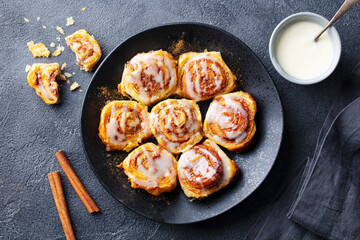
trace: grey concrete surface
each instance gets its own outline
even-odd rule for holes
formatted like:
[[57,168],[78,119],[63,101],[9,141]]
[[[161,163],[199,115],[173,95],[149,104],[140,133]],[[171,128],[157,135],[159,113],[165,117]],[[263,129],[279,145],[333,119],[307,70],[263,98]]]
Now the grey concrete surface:
[[[360,6],[356,6],[335,24],[342,40],[343,51],[340,62],[335,72],[324,82],[309,86],[296,85],[286,81],[272,67],[268,54],[268,42],[273,28],[285,17],[296,12],[309,11],[320,14],[329,19],[341,4],[341,0],[319,0],[289,1],[281,0],[235,1],[190,0],[180,1],[81,1],[10,1],[0,0],[0,159],[0,239],[64,239],[64,235],[55,206],[46,174],[61,169],[53,154],[60,149],[64,149],[73,167],[89,192],[101,209],[101,214],[89,215],[62,172],[62,181],[74,230],[78,239],[243,239],[266,205],[303,160],[314,151],[317,135],[334,98],[339,92],[339,88],[344,77],[360,60]],[[130,211],[114,199],[101,185],[91,170],[83,151],[80,135],[80,113],[83,97],[93,74],[78,70],[73,53],[67,48],[60,56],[46,59],[33,59],[25,43],[31,41],[65,45],[64,37],[54,27],[61,26],[68,35],[81,28],[87,29],[99,41],[105,57],[115,47],[130,36],[144,30],[165,23],[185,21],[208,23],[229,31],[248,45],[261,59],[270,73],[278,89],[283,104],[285,125],[283,142],[279,156],[271,173],[258,190],[242,203],[225,214],[201,223],[186,225],[169,225],[151,221]],[[66,72],[77,73],[69,80],[78,82],[84,91],[70,92],[68,84],[64,83],[61,90],[61,105],[47,106],[27,84],[25,66],[35,62],[67,62]],[[65,27],[66,17],[74,16],[75,22],[73,26]],[[86,11],[80,12],[81,7],[87,7]],[[24,17],[31,21],[27,24]],[[59,43],[55,37],[61,38]]]

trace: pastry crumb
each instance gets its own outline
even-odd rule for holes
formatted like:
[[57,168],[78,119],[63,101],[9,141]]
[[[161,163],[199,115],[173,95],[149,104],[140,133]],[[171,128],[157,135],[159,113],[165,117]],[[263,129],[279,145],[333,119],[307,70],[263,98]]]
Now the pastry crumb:
[[68,83],[66,84],[70,84],[70,80],[65,81]]
[[42,43],[40,43],[34,44],[34,41],[32,41],[27,43],[29,49],[33,55],[34,58],[39,57],[49,57],[50,53],[50,52],[46,46]]
[[60,37],[56,37],[56,40],[59,42],[61,38]]
[[84,7],[80,10],[83,11],[87,10],[86,9],[86,7]]
[[60,74],[58,78],[59,80],[63,81],[67,80],[65,76],[62,74]]
[[25,18],[24,19],[25,22],[29,22],[29,19]]
[[80,87],[80,85],[76,82],[75,82],[70,86],[70,90],[73,91]]
[[65,34],[62,28],[58,26],[56,26],[56,28],[61,34],[65,35]]
[[30,65],[26,65],[25,70],[25,72],[28,72],[30,70],[31,66]]
[[37,21],[41,20],[40,19],[40,17],[37,17]]
[[53,41],[51,44],[50,42],[50,47],[54,48],[55,47],[55,43]]
[[73,18],[74,17],[69,17],[65,20],[67,20],[66,26],[69,26],[74,24],[75,22]]
[[61,67],[61,70],[64,70],[67,65],[67,64],[68,63],[64,62]]
[[42,27],[43,29],[47,29],[47,27],[43,25]]
[[54,56],[59,56],[62,52],[63,50],[64,52],[64,47],[59,44],[59,45],[56,50],[51,54]]
[[64,73],[64,74],[67,78],[72,77],[72,74],[67,72]]
[[77,73],[73,72],[72,74],[75,75]]
[[83,92],[83,90],[81,89],[79,89],[79,92]]

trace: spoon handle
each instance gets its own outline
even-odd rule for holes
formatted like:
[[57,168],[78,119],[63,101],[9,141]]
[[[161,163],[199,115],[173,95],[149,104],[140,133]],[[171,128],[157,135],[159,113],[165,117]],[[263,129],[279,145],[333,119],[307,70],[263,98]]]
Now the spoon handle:
[[355,5],[360,2],[360,0],[345,0],[341,7],[339,9],[330,21],[320,33],[315,37],[314,41],[316,42],[323,33],[335,22],[345,13]]

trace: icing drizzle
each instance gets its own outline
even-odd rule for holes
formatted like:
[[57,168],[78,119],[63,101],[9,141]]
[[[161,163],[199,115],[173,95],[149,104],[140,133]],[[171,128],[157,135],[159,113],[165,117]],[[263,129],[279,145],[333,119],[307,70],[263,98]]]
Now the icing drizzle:
[[[249,126],[249,115],[246,108],[244,104],[245,99],[240,96],[236,96],[230,94],[221,96],[219,99],[215,99],[210,106],[206,117],[206,121],[210,123],[215,123],[224,135],[224,136],[215,135],[214,138],[216,141],[225,143],[230,140],[238,143],[244,140],[248,136],[247,130]],[[224,100],[223,104],[220,103],[220,99]]]
[[154,51],[150,53],[146,53],[139,54],[132,58],[129,63],[130,67],[134,69],[131,74],[126,77],[126,81],[135,84],[136,88],[140,95],[139,94],[140,101],[145,102],[151,101],[157,97],[156,95],[174,87],[176,84],[176,73],[175,69],[173,65],[173,59],[171,59],[166,55],[163,56],[158,54],[156,55]]

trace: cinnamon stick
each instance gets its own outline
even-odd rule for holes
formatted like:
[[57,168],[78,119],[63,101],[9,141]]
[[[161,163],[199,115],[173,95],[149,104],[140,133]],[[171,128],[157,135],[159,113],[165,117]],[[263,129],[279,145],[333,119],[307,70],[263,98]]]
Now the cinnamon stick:
[[66,239],[70,240],[75,239],[75,236],[72,227],[68,211],[62,186],[60,178],[60,175],[58,171],[47,174],[50,184],[51,188],[54,199],[57,209],[62,225],[66,238]]
[[74,171],[67,160],[66,156],[62,150],[59,150],[55,155],[58,161],[66,175],[71,184],[81,200],[90,214],[94,212],[98,212],[100,211],[98,207],[92,199],[76,175]]

